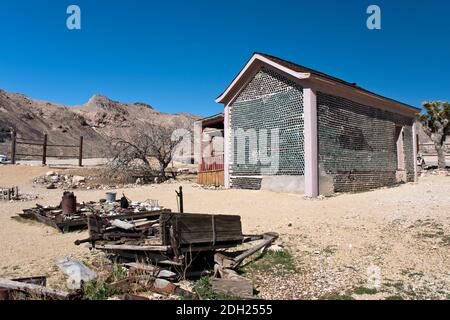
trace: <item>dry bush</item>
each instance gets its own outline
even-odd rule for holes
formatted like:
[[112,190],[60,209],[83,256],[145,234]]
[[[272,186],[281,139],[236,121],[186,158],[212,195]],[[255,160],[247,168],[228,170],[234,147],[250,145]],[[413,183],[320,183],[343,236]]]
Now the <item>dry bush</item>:
[[112,157],[106,167],[105,175],[109,175],[110,179],[119,179],[125,182],[133,182],[137,177],[141,177],[148,181],[156,178],[160,182],[166,180],[166,169],[172,161],[175,151],[185,137],[181,135],[174,135],[174,132],[181,132],[176,130],[184,129],[187,134],[190,133],[190,127],[179,123],[165,124],[155,124],[143,126],[136,129],[135,133],[128,137],[112,137],[110,142]]

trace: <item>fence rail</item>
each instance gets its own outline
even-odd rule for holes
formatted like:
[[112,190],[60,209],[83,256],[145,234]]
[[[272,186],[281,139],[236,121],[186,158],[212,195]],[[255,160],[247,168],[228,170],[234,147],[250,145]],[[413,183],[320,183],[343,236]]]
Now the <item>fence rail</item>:
[[[41,157],[43,166],[47,164],[47,158],[78,158],[78,164],[81,168],[83,165],[83,136],[80,136],[79,143],[78,145],[51,144],[48,143],[48,135],[44,134],[42,141],[37,140],[33,140],[17,139],[17,135],[16,131],[11,131],[11,163],[15,164],[17,160],[17,156],[28,157]],[[72,148],[78,150],[78,155],[64,155],[52,156],[47,153],[48,149],[53,147],[62,148]],[[27,153],[17,153],[17,145],[37,146],[42,148],[41,154]]]

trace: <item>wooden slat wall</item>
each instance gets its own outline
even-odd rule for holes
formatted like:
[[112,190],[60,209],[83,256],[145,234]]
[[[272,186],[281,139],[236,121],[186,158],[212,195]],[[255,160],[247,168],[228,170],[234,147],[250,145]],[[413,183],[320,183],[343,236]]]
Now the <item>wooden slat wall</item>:
[[175,215],[165,214],[161,215],[162,240],[165,245],[170,245],[169,228],[173,224],[174,230],[178,237],[179,244],[184,245],[204,243],[216,243],[231,241],[243,241],[241,220],[241,216],[229,215],[216,215],[198,214],[180,213]]
[[224,171],[213,171],[209,172],[199,172],[197,178],[197,182],[198,184],[207,185],[211,185],[220,186],[224,185]]

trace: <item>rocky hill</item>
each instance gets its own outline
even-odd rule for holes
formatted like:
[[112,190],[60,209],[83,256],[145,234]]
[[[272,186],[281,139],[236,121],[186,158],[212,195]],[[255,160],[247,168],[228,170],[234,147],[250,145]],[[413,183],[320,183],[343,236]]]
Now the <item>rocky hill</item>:
[[[77,145],[81,134],[84,138],[84,149],[86,157],[101,157],[107,149],[109,137],[127,137],[139,126],[151,125],[152,123],[165,124],[174,123],[180,125],[189,125],[199,117],[188,113],[176,114],[169,114],[157,111],[151,106],[144,103],[125,103],[114,101],[104,96],[95,95],[84,105],[71,107],[56,103],[35,100],[22,94],[12,93],[0,90],[0,153],[8,153],[9,147],[9,132],[11,128],[16,129],[18,139],[42,141],[44,133],[48,134],[49,144],[66,144]],[[53,148],[47,152],[51,155],[76,154],[75,150],[64,151],[61,149]],[[22,148],[34,148],[32,147],[18,146]],[[18,150],[19,153],[24,150]]]

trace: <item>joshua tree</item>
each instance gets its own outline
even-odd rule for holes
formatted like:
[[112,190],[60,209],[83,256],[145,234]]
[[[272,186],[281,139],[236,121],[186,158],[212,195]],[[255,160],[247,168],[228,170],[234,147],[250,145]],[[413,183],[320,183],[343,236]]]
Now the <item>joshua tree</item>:
[[424,131],[430,138],[433,142],[438,155],[438,169],[445,169],[446,165],[445,156],[444,144],[446,136],[450,135],[450,102],[435,101],[433,102],[425,102],[423,103],[426,113],[422,114],[418,114],[417,119],[422,125]]

